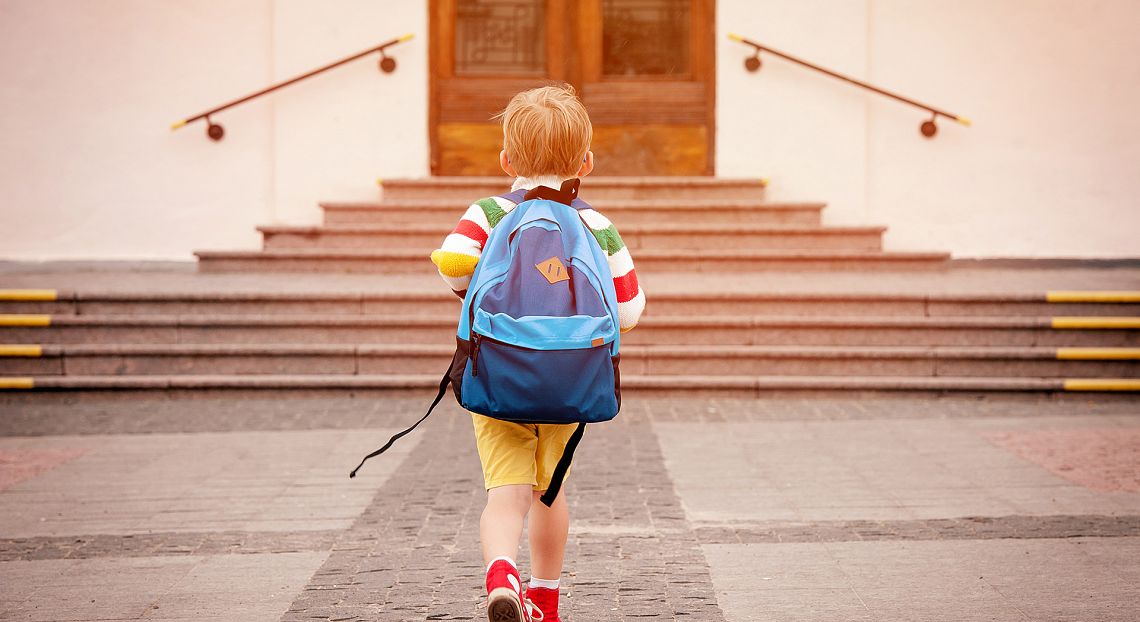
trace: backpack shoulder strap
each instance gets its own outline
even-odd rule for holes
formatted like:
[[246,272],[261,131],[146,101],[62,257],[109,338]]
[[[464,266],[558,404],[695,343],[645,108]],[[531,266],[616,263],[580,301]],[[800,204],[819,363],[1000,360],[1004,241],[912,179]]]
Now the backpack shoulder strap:
[[525,200],[525,196],[528,191],[525,189],[519,189],[507,193],[496,195],[499,198],[505,199],[517,205]]

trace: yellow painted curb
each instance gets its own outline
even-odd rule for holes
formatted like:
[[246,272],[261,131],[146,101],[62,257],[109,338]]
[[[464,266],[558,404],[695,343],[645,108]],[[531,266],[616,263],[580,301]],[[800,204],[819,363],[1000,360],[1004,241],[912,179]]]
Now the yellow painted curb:
[[1126,317],[1092,316],[1087,317],[1071,316],[1064,316],[1060,317],[1053,317],[1051,322],[1052,328],[1059,329],[1135,329],[1140,328],[1140,317]]
[[1064,389],[1068,391],[1140,391],[1140,379],[1102,379],[1091,378],[1087,379],[1066,379],[1064,382]]
[[7,301],[54,301],[58,299],[57,290],[51,289],[0,289],[0,300]]
[[1055,357],[1059,360],[1140,360],[1140,348],[1091,348],[1068,347],[1057,349]]
[[51,322],[51,316],[44,314],[0,314],[0,326],[26,327],[39,326],[50,326]]
[[1140,291],[1094,291],[1057,290],[1046,292],[1046,301],[1051,302],[1140,302]]
[[42,357],[43,347],[38,345],[1,344],[0,344],[0,357]]
[[27,377],[0,377],[0,389],[30,389],[34,388],[34,382],[33,378]]

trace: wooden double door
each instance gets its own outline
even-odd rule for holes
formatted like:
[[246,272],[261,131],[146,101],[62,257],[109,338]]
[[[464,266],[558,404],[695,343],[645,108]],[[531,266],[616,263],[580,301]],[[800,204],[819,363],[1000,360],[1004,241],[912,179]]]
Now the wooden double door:
[[715,110],[714,0],[430,0],[430,97],[431,167],[434,175],[502,175],[497,158],[502,145],[501,127],[491,117],[502,110],[515,92],[562,81],[575,87],[590,113],[594,131],[592,146],[598,175],[712,175]]

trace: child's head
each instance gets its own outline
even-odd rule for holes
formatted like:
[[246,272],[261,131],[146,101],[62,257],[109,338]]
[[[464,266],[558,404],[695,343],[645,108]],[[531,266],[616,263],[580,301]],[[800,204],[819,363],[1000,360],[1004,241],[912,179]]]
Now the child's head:
[[592,134],[592,126],[586,110],[569,85],[541,87],[521,92],[513,97],[503,112],[498,115],[502,118],[504,145],[500,158],[502,167],[507,174],[527,177],[550,176],[565,178],[586,176],[593,168],[593,157],[589,150]]

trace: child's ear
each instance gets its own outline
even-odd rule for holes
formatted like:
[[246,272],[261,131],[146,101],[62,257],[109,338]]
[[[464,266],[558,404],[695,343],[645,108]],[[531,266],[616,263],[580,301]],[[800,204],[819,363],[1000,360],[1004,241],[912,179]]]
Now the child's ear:
[[503,171],[508,175],[513,177],[517,177],[517,176],[513,168],[510,164],[510,161],[506,151],[502,150],[500,153],[500,165]]
[[594,155],[591,151],[587,151],[584,161],[576,176],[580,178],[584,177],[590,174],[594,167]]

